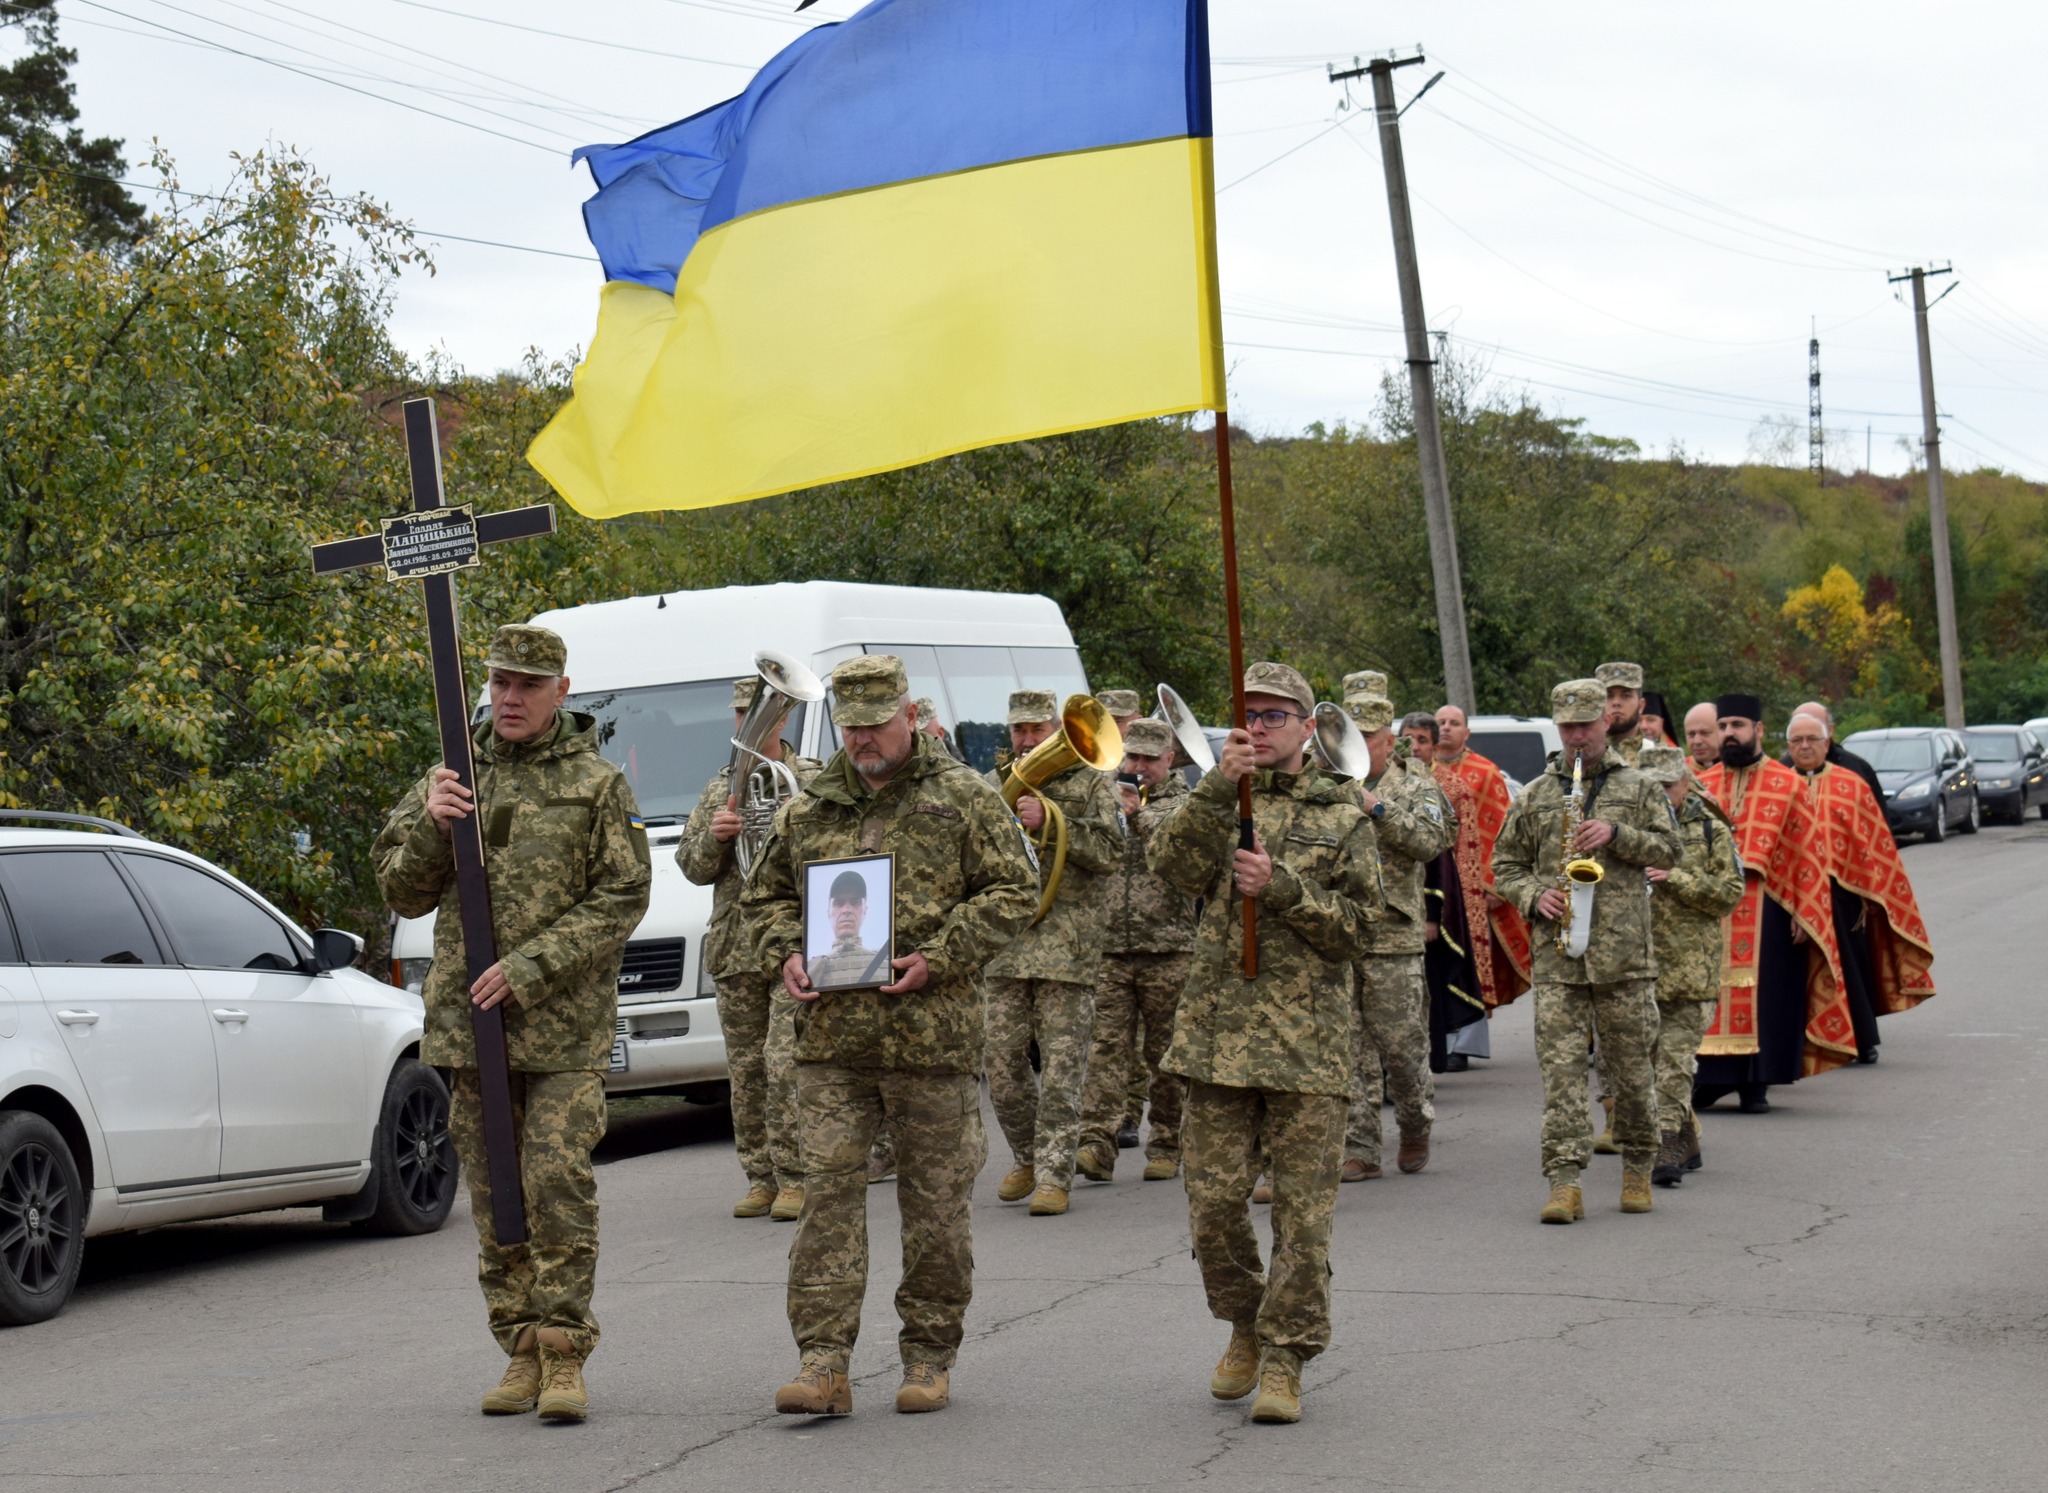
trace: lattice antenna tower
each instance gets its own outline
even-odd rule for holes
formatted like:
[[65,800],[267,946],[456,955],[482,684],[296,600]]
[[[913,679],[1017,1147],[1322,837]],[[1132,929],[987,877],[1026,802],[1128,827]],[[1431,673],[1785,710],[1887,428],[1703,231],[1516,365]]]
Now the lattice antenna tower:
[[1809,467],[1816,479],[1824,483],[1825,477],[1824,433],[1822,410],[1820,355],[1816,317],[1809,345]]

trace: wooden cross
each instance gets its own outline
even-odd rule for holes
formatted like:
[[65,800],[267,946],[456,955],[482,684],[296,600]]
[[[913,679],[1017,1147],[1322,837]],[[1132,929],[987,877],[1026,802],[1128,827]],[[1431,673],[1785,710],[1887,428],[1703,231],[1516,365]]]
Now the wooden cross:
[[[454,583],[455,571],[480,564],[480,546],[553,533],[556,525],[551,503],[476,516],[468,506],[445,506],[435,410],[431,398],[415,398],[402,405],[413,503],[412,512],[383,520],[381,533],[316,545],[311,552],[316,575],[381,566],[392,581],[419,580],[424,596],[442,761],[474,795],[475,774],[470,733],[470,698],[463,685]],[[501,1007],[483,1010],[471,1006],[495,1236],[501,1247],[524,1242],[527,1232]],[[478,812],[452,825],[456,883],[469,986],[498,961]]]

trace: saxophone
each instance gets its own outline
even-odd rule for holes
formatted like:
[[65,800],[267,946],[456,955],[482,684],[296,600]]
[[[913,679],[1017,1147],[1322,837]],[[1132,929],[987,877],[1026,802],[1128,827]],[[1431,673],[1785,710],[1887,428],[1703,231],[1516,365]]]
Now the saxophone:
[[1564,801],[1558,889],[1565,893],[1566,905],[1556,932],[1556,948],[1570,959],[1584,956],[1590,936],[1595,889],[1605,876],[1600,863],[1589,856],[1574,854],[1584,809],[1583,758],[1574,754],[1571,785]]

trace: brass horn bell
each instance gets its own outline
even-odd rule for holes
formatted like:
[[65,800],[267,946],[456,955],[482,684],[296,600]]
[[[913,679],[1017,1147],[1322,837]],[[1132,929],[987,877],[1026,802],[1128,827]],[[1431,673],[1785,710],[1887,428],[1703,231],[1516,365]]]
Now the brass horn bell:
[[1026,792],[1038,797],[1047,817],[1034,842],[1042,850],[1051,835],[1053,859],[1045,878],[1035,924],[1049,911],[1063,875],[1068,840],[1066,818],[1057,804],[1037,792],[1043,785],[1081,762],[1104,772],[1114,769],[1123,757],[1122,733],[1107,709],[1091,696],[1076,693],[1065,700],[1060,729],[1011,765],[1001,787],[1002,798],[1013,811]]

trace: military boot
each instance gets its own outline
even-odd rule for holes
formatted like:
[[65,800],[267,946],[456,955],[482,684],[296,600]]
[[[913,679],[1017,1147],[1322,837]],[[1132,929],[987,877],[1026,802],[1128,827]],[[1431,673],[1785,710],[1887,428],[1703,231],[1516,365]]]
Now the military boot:
[[1351,1183],[1380,1179],[1383,1175],[1382,1166],[1377,1162],[1369,1162],[1361,1158],[1346,1158],[1342,1163],[1340,1169],[1340,1183]]
[[1605,1125],[1593,1143],[1594,1154],[1609,1155],[1619,1155],[1620,1149],[1613,1137],[1613,1112],[1615,1104],[1614,1095],[1601,1096],[1600,1102],[1605,1113]]
[[1427,1131],[1413,1137],[1404,1134],[1400,1140],[1397,1156],[1397,1164],[1399,1171],[1405,1174],[1419,1173],[1426,1167],[1430,1158],[1430,1139]]
[[541,1380],[541,1371],[535,1328],[525,1327],[516,1340],[503,1376],[498,1385],[483,1397],[482,1410],[485,1415],[525,1414],[535,1408]]
[[1682,1131],[1665,1132],[1661,1137],[1652,1173],[1652,1180],[1657,1185],[1671,1187],[1679,1185],[1684,1180],[1686,1149]]
[[1270,1179],[1262,1177],[1256,1184],[1251,1195],[1251,1201],[1255,1204],[1271,1204],[1273,1197],[1272,1185]]
[[[1115,1135],[1116,1144],[1119,1149],[1135,1149],[1141,1144],[1139,1123],[1136,1118],[1126,1116]],[[1871,1061],[1876,1061],[1873,1054]]]
[[1299,1371],[1274,1363],[1262,1365],[1259,1377],[1259,1392],[1251,1410],[1251,1419],[1256,1422],[1273,1423],[1295,1423],[1301,1419]]
[[803,1361],[796,1379],[780,1387],[775,1398],[775,1410],[782,1414],[841,1415],[850,1414],[852,1406],[850,1379],[844,1370],[835,1368],[825,1358],[808,1356]]
[[566,1333],[554,1328],[542,1328],[537,1333],[541,1367],[541,1380],[537,1404],[539,1418],[544,1421],[563,1423],[582,1422],[586,1417],[590,1406],[582,1374],[583,1356],[575,1350]]
[[1004,1202],[1015,1202],[1030,1196],[1036,1187],[1035,1167],[1025,1164],[1017,1164],[1012,1167],[999,1184],[997,1197]]
[[1179,1165],[1176,1157],[1155,1156],[1148,1159],[1143,1174],[1144,1181],[1169,1180],[1178,1175]]
[[769,1214],[778,1194],[775,1186],[770,1181],[751,1182],[748,1194],[733,1208],[733,1216],[737,1218],[758,1218]]
[[949,1400],[949,1375],[947,1371],[925,1363],[907,1364],[894,1406],[899,1413],[924,1413],[948,1408]]
[[1098,1144],[1090,1143],[1079,1148],[1076,1153],[1076,1169],[1092,1181],[1107,1183],[1114,1180],[1114,1154],[1105,1152]]
[[792,1221],[800,1216],[804,1204],[805,1190],[800,1186],[782,1187],[776,1194],[769,1216],[775,1221]]
[[1553,1182],[1549,1198],[1540,1215],[1541,1223],[1567,1225],[1584,1218],[1584,1210],[1581,1188],[1577,1183]]
[[1625,1213],[1640,1214],[1652,1211],[1651,1174],[1649,1170],[1631,1170],[1625,1170],[1621,1195],[1620,1210]]
[[1037,1187],[1031,1195],[1028,1212],[1033,1216],[1058,1216],[1067,1213],[1069,1206],[1069,1193],[1067,1189],[1057,1187],[1048,1183]]
[[1236,1400],[1251,1392],[1258,1382],[1259,1352],[1255,1334],[1243,1328],[1234,1328],[1229,1343],[1212,1376],[1211,1395],[1222,1400]]
[[1686,1146],[1686,1153],[1683,1165],[1688,1172],[1702,1168],[1703,1162],[1698,1129],[1695,1116],[1687,1114],[1681,1133]]

